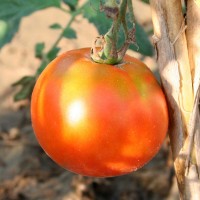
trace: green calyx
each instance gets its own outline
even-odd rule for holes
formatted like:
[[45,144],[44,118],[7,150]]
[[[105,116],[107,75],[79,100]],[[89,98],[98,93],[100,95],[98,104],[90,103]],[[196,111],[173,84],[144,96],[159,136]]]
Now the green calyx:
[[120,63],[123,58],[118,57],[118,54],[116,50],[115,43],[113,43],[113,39],[112,35],[109,35],[109,31],[105,36],[100,36],[102,37],[96,38],[98,39],[100,43],[102,43],[101,47],[100,48],[96,48],[95,45],[91,50],[91,57],[95,62],[100,63],[112,64],[116,64]]
[[[91,50],[91,56],[92,60],[98,63],[102,63],[111,64],[113,65],[118,64],[122,61],[125,54],[131,43],[135,44],[135,26],[133,16],[132,1],[130,0],[122,0],[120,4],[118,4],[116,0],[110,0],[106,2],[106,4],[101,6],[101,11],[104,11],[106,15],[108,18],[112,18],[113,22],[111,27],[109,31],[103,36],[101,36],[97,37]],[[117,49],[117,44],[120,32],[120,30],[119,30],[122,25],[124,31],[125,39],[124,43],[121,48]],[[132,28],[128,29],[126,17],[127,12],[129,15],[128,22],[132,24]]]

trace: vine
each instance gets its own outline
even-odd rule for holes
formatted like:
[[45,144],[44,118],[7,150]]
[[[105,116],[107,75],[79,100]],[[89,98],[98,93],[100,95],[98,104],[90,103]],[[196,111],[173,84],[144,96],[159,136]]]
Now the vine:
[[[120,4],[118,4],[116,0],[111,0],[106,2],[106,4],[102,6],[101,10],[105,11],[107,17],[112,18],[113,22],[112,26],[111,27],[107,33],[103,36],[99,37],[97,37],[92,48],[91,52],[91,56],[94,61],[99,63],[116,64],[120,63],[122,60],[126,52],[130,45],[131,44],[136,44],[135,33],[135,27],[133,10],[132,1],[130,0],[122,0]],[[121,25],[123,27],[124,35],[125,40],[122,46],[118,49],[117,47],[117,43],[120,33],[120,29]],[[128,22],[126,20],[126,13],[129,13]],[[98,41],[101,44],[99,49],[97,49],[98,45],[97,44]],[[131,24],[131,28],[127,27],[129,22]]]

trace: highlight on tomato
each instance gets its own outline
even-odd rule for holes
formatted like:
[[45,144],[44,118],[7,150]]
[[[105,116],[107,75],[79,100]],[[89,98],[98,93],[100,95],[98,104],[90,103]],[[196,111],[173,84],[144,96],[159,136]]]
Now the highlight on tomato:
[[134,171],[143,166],[153,158],[160,148],[165,138],[168,127],[168,114],[166,101],[162,90],[151,71],[147,67],[146,65],[137,59],[126,55],[122,63],[115,65],[99,64],[92,61],[90,57],[90,48],[86,48],[69,51],[59,56],[48,65],[39,77],[33,91],[31,103],[31,114],[33,127],[37,140],[46,153],[57,163],[64,168],[78,174],[97,177],[109,177],[123,175]]

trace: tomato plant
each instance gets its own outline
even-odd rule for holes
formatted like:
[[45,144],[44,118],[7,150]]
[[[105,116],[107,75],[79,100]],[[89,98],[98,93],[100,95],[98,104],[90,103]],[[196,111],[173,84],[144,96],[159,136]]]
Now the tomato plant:
[[59,56],[48,65],[37,80],[32,96],[31,106],[32,124],[37,138],[41,146],[52,159],[64,168],[79,174],[98,177],[107,177],[125,174],[133,171],[141,167],[150,160],[158,151],[166,135],[168,124],[168,116],[167,107],[164,95],[159,85],[151,72],[144,63],[132,57],[126,55],[123,62],[117,65],[98,64],[92,61],[90,57],[90,48],[85,48],[69,51]]

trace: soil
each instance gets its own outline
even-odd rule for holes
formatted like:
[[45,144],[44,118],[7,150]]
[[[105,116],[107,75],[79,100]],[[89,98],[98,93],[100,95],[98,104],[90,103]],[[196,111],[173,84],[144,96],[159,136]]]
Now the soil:
[[[49,25],[58,22],[64,25],[69,18],[66,14],[56,9],[52,8],[37,12],[23,19],[19,31],[11,42],[0,51],[0,200],[174,200],[179,199],[175,179],[168,140],[167,138],[162,148],[153,160],[141,169],[130,174],[118,177],[110,178],[94,178],[77,175],[63,169],[54,163],[44,152],[38,144],[32,129],[28,101],[23,101],[17,103],[13,101],[13,96],[17,89],[11,87],[11,84],[25,75],[30,75],[34,73],[38,66],[40,61],[34,57],[34,45],[38,42],[45,42],[47,50],[51,46],[58,36],[59,30],[49,30]],[[63,39],[60,43],[61,53],[67,50],[84,47],[91,46],[91,38],[95,38],[98,34],[95,28],[80,16],[72,26],[78,32],[76,40],[71,40]],[[144,16],[142,17],[135,13],[141,23],[147,26],[151,25],[150,15],[151,15],[149,7],[135,0],[134,6],[144,10]],[[155,59],[145,57],[144,60],[152,70],[156,69]],[[138,53],[129,52],[130,54],[141,58]]]

